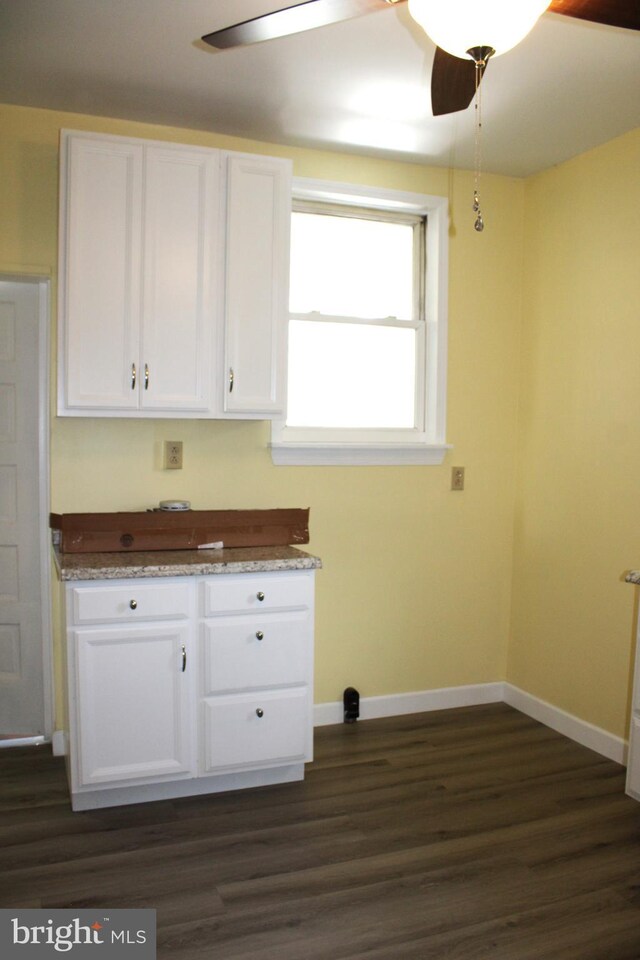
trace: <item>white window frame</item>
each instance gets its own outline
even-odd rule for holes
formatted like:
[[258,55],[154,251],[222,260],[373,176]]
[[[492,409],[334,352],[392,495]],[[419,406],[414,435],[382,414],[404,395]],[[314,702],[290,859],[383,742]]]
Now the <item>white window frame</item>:
[[293,184],[293,201],[312,201],[426,217],[426,274],[424,280],[424,303],[425,311],[423,349],[418,350],[420,367],[417,379],[424,392],[417,402],[417,409],[423,412],[422,423],[413,430],[366,430],[289,427],[285,418],[272,421],[271,452],[275,465],[361,465],[440,464],[449,448],[445,440],[446,418],[447,330],[448,298],[448,198],[295,177]]

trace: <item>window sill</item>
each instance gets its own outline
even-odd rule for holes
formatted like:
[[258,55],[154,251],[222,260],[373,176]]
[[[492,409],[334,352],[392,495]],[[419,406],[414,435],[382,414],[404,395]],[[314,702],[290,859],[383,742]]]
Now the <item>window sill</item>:
[[425,465],[436,465],[441,464],[447,451],[452,448],[447,444],[409,444],[297,443],[292,442],[282,443],[271,442],[270,446],[273,463],[277,465],[304,466],[334,465],[341,466]]

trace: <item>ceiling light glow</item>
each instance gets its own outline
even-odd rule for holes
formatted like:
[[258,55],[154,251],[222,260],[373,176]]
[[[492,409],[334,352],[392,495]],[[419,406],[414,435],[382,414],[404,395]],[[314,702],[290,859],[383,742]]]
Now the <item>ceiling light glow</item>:
[[549,4],[548,0],[478,0],[409,0],[408,8],[411,15],[438,47],[461,59],[468,59],[468,50],[475,48],[492,48],[497,56],[513,48],[528,34]]

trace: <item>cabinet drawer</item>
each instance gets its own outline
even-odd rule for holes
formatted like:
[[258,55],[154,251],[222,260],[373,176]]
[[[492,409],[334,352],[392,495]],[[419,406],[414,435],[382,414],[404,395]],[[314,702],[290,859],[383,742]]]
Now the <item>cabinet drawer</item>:
[[306,686],[282,692],[213,697],[203,701],[203,773],[217,772],[223,769],[266,766],[286,762],[301,762],[310,757],[310,738],[309,695]]
[[313,578],[307,574],[296,574],[267,573],[252,575],[218,575],[207,580],[202,583],[204,616],[223,614],[253,613],[271,611],[301,609],[311,608],[313,600]]
[[132,581],[127,585],[86,587],[71,587],[71,614],[74,624],[79,625],[96,623],[189,618],[191,611],[190,597],[191,593],[191,584],[187,582],[181,583],[140,583]]
[[217,618],[204,624],[202,637],[203,669],[202,675],[203,693],[207,695],[228,691],[273,686],[282,686],[306,683],[311,671],[311,626],[309,613],[301,612],[277,615]]

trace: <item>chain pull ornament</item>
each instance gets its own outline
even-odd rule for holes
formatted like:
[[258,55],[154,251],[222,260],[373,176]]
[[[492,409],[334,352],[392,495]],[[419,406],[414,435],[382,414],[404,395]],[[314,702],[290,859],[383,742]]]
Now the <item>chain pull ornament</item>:
[[474,227],[477,232],[482,232],[484,228],[484,221],[481,209],[480,196],[480,184],[482,169],[482,105],[481,80],[488,60],[495,52],[492,47],[483,46],[469,49],[467,53],[475,62],[475,99],[474,103],[475,115],[474,160],[474,190],[472,210],[476,215]]

